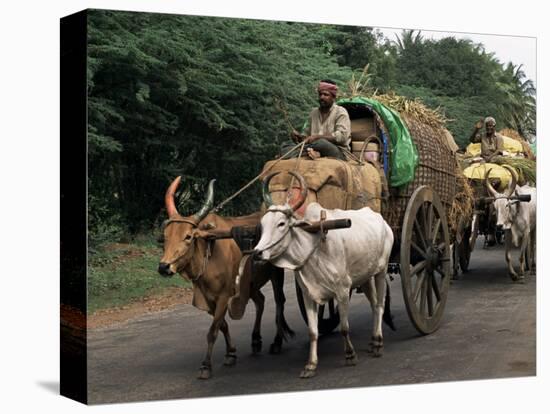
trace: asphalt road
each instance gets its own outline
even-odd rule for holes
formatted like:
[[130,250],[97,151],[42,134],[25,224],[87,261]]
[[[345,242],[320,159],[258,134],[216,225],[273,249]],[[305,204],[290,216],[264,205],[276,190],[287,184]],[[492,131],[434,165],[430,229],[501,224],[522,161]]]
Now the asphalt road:
[[189,305],[181,305],[172,310],[146,315],[117,326],[88,332],[88,383],[90,404],[204,397],[357,387],[532,376],[536,375],[536,276],[527,276],[525,285],[515,284],[507,277],[502,246],[484,251],[479,243],[471,258],[471,270],[452,283],[442,325],[438,331],[428,336],[420,336],[410,323],[402,299],[399,276],[392,283],[392,305],[397,331],[393,332],[384,326],[385,351],[383,358],[371,358],[366,351],[370,336],[372,320],[369,304],[363,294],[352,295],[350,320],[351,338],[360,359],[355,367],[344,366],[343,339],[337,330],[319,340],[319,364],[317,377],[306,380],[298,378],[308,356],[308,332],[299,312],[292,278],[287,278],[285,290],[287,296],[286,317],[297,336],[284,345],[282,355],[270,355],[267,351],[274,335],[274,305],[270,286],[263,289],[267,298],[262,329],[264,348],[260,355],[252,355],[250,346],[254,309],[250,303],[243,320],[230,322],[230,329],[237,346],[238,360],[234,367],[223,367],[224,341],[220,332],[213,356],[213,377],[206,381],[195,379],[206,350],[206,334],[211,318]]

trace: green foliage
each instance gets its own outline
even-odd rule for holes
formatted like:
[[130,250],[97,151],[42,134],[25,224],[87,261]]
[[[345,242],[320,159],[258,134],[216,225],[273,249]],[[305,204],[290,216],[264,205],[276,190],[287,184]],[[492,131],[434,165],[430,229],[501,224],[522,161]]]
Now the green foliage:
[[367,65],[369,65],[369,73],[371,74],[370,85],[382,91],[386,91],[394,87],[396,74],[395,69],[395,56],[389,42],[385,40],[381,32],[368,27],[346,26],[337,26],[331,38],[332,48],[332,54],[337,57],[337,62],[341,65],[347,66],[357,70],[362,70]]
[[[315,85],[319,79],[327,77],[342,82],[350,77],[351,69],[337,65],[327,38],[334,37],[335,29],[327,26],[233,19],[219,19],[202,17],[94,11],[90,15],[88,84],[89,92],[89,145],[90,193],[101,199],[106,211],[119,214],[131,233],[148,228],[162,212],[163,194],[169,182],[177,175],[183,175],[184,183],[192,191],[187,213],[197,209],[202,201],[204,187],[210,178],[218,178],[215,202],[220,202],[255,176],[266,161],[276,155],[280,143],[289,138],[290,125],[299,126],[315,102]],[[260,203],[259,192],[248,191],[227,209],[230,213],[241,214],[256,210]],[[288,121],[280,110],[281,105],[286,112]]]
[[429,107],[441,109],[446,118],[450,120],[447,125],[447,129],[451,132],[458,146],[462,148],[468,145],[470,136],[474,130],[474,125],[480,118],[490,114],[494,114],[496,110],[496,106],[493,101],[488,102],[482,97],[453,97],[437,95],[433,90],[421,87],[415,87],[404,85],[400,85],[396,90],[397,93],[408,98],[419,98]]

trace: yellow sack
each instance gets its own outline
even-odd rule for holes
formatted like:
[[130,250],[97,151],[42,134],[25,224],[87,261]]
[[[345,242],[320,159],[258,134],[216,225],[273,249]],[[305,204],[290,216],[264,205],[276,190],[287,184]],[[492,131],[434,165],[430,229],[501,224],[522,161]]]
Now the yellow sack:
[[491,170],[489,177],[491,179],[500,179],[500,184],[497,189],[500,191],[504,191],[507,187],[511,179],[511,175],[509,171],[501,166],[493,163],[473,163],[462,172],[467,178],[475,180],[484,180],[487,171]]
[[[506,136],[502,136],[504,146],[504,150],[512,154],[519,154],[523,153],[523,148],[522,143],[518,141]],[[472,143],[467,146],[466,151],[466,155],[469,157],[481,156],[481,143]]]

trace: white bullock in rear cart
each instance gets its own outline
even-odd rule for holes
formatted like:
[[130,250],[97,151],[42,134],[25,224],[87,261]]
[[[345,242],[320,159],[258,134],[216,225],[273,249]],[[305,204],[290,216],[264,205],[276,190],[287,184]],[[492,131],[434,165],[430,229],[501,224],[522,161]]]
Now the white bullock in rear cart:
[[[264,200],[268,209],[262,220],[262,237],[255,248],[256,254],[260,259],[269,261],[277,267],[293,270],[304,295],[310,338],[310,349],[308,361],[300,376],[304,379],[315,375],[318,362],[317,352],[318,330],[318,307],[332,299],[337,300],[340,317],[340,327],[345,343],[345,356],[347,365],[355,365],[357,357],[349,336],[348,309],[351,288],[360,287],[370,301],[374,315],[372,342],[372,350],[375,356],[380,356],[383,348],[382,322],[386,292],[386,274],[394,239],[392,230],[380,214],[367,207],[357,210],[325,210],[316,202],[308,205],[302,220],[295,218],[294,213],[305,201],[307,193],[307,184],[302,176],[292,173],[300,181],[301,193],[297,201],[291,205],[273,205],[268,188],[270,179],[277,173],[269,175],[264,182]],[[321,219],[324,211],[327,219],[351,219],[352,227],[324,233],[311,233],[301,228],[305,224]]]
[[[505,233],[505,256],[509,273],[513,281],[522,281],[524,278],[526,256],[529,267],[532,272],[534,271],[535,261],[536,231],[536,188],[529,185],[517,186],[516,172],[510,166],[504,166],[510,173],[513,179],[504,193],[499,193],[492,185],[489,179],[490,169],[487,173],[485,179],[485,184],[490,195],[489,200],[493,201],[497,219],[496,224],[498,229],[502,229]],[[519,273],[515,272],[512,262],[511,253],[512,245],[516,247],[520,246],[519,261]]]

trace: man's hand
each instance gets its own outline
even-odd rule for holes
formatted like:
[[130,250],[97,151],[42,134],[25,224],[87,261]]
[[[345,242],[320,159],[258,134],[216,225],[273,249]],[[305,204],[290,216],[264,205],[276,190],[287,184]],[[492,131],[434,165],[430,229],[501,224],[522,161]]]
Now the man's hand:
[[301,141],[306,137],[298,132],[299,131],[293,130],[291,133],[291,137],[294,142],[297,143],[301,142]]
[[480,130],[483,126],[483,121],[485,120],[481,119],[475,124],[475,126],[476,130]]
[[304,139],[305,143],[308,144],[312,143],[319,139],[319,136],[315,135],[311,135],[313,136],[309,136]]

